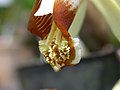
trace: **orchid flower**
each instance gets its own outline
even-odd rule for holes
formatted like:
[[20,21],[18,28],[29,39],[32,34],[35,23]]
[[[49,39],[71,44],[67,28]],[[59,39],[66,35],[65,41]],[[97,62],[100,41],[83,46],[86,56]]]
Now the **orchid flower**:
[[80,5],[84,0],[36,0],[36,1],[31,14],[28,25],[28,30],[34,34],[42,38],[41,39],[39,42],[39,47],[40,51],[43,55],[47,63],[48,63],[52,66],[55,71],[59,71],[62,68],[66,66],[72,66],[78,64],[80,60],[81,56],[81,49],[79,43],[80,42],[79,39],[73,38],[71,36],[69,32],[68,32],[71,25],[73,21],[77,11]]

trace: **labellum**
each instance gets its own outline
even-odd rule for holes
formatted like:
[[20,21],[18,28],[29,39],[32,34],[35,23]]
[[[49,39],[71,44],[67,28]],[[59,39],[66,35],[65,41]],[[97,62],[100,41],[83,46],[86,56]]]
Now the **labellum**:
[[28,25],[28,30],[34,34],[40,37],[41,37],[42,40],[39,41],[39,48],[45,59],[47,63],[48,63],[52,66],[55,71],[59,71],[62,68],[66,66],[71,66],[79,63],[81,56],[81,52],[79,43],[79,39],[72,38],[68,31],[73,21],[77,11],[79,7],[82,2],[82,0],[36,0],[36,1],[31,14]]

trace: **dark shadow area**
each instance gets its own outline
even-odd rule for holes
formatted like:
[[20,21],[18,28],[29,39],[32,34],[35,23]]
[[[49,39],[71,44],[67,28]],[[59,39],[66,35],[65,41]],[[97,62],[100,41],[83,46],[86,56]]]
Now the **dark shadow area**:
[[48,64],[41,66],[37,66],[25,67],[18,70],[19,74],[19,77],[22,83],[24,89],[22,90],[37,90],[47,88],[55,88],[59,90],[111,90],[116,81],[119,79],[120,75],[120,66],[118,60],[116,56],[116,51],[105,55],[101,55],[96,53],[93,55],[89,55],[92,57],[83,58],[79,64],[73,67],[67,67],[62,70],[63,71],[58,72],[54,72],[52,68]]

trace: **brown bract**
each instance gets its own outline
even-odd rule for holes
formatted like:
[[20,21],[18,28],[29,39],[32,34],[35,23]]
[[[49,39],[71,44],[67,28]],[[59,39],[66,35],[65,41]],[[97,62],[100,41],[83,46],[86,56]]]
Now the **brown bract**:
[[68,32],[69,28],[72,23],[73,19],[74,19],[77,8],[73,9],[75,10],[71,10],[69,9],[73,6],[68,4],[69,2],[69,0],[63,1],[65,0],[55,0],[54,9],[53,10],[53,14],[54,20],[56,24],[61,31],[64,37],[68,38],[70,36]]
[[55,0],[53,11],[53,16],[52,14],[48,14],[43,16],[34,16],[34,15],[37,11],[40,5],[42,0],[36,0],[36,1],[33,8],[32,12],[29,19],[28,26],[28,30],[34,34],[42,38],[42,39],[47,36],[50,31],[53,20],[54,20],[57,26],[61,31],[63,35],[65,38],[69,38],[70,36],[70,34],[68,32],[69,29],[71,24],[72,24],[76,12],[78,7],[77,7],[72,10],[69,9],[72,7],[72,4],[68,4],[70,0],[65,0],[67,1],[61,0]]
[[33,8],[32,12],[29,19],[28,26],[28,30],[32,33],[40,37],[41,37],[42,40],[45,36],[46,38],[46,34],[47,36],[50,31],[52,23],[52,14],[50,14],[42,16],[34,16],[34,15],[37,11],[41,3],[41,0],[36,0],[36,1]]

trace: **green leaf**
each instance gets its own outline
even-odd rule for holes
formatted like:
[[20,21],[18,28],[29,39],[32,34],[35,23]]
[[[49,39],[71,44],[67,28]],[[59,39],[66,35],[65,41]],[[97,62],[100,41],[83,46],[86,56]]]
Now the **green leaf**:
[[111,29],[113,33],[120,42],[120,0],[92,0],[93,3],[101,13],[104,17]]
[[70,33],[72,37],[74,37],[78,36],[79,33],[83,23],[85,17],[85,13],[87,8],[87,0],[83,0],[79,8],[78,9],[78,10],[72,24],[69,30]]
[[24,8],[31,9],[32,8],[35,1],[36,0],[17,0],[16,3],[19,4]]

